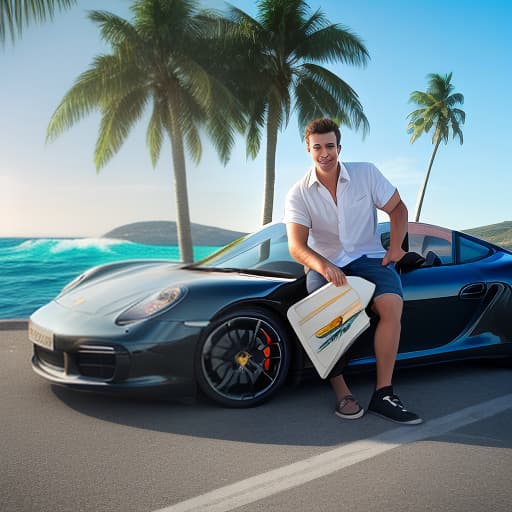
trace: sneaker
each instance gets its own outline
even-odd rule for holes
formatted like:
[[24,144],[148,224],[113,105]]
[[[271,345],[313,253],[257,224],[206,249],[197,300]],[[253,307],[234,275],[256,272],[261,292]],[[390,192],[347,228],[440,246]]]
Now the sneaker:
[[355,419],[359,418],[364,415],[364,410],[352,395],[347,395],[338,403],[334,413],[339,417],[346,419]]
[[416,414],[407,410],[398,397],[393,391],[391,387],[375,391],[368,407],[368,411],[372,413],[401,424],[414,425],[420,424],[424,421]]

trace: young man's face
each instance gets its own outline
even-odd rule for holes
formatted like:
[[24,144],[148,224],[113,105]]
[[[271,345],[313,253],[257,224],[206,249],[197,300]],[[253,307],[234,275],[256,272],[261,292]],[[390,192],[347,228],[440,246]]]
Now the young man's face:
[[309,146],[308,151],[317,170],[321,172],[337,172],[338,157],[341,147],[337,145],[336,136],[334,132],[330,132],[323,134],[311,134],[309,137]]

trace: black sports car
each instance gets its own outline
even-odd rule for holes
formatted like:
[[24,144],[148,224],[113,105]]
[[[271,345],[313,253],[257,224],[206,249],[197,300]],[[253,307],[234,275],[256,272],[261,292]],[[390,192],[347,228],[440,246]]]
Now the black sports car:
[[[125,261],[92,268],[67,285],[55,299],[35,312],[29,321],[29,338],[35,346],[32,364],[35,371],[50,382],[78,389],[98,391],[162,392],[176,396],[194,396],[197,386],[210,398],[224,406],[241,407],[257,405],[272,397],[291,374],[296,374],[311,365],[287,320],[286,309],[306,295],[304,268],[292,259],[288,251],[285,224],[274,223],[234,242],[204,260],[187,265],[158,261]],[[397,366],[469,358],[512,357],[512,252],[463,233],[421,223],[409,223],[409,249],[427,257],[423,267],[401,275],[404,289],[403,325]],[[349,369],[358,370],[374,364],[372,342],[373,324],[350,349]],[[385,246],[387,224],[379,226]]]

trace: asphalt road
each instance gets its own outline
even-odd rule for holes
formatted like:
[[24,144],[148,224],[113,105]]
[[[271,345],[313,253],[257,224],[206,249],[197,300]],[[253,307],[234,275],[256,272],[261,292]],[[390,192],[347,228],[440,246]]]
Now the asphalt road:
[[[5,323],[0,326],[0,508],[1,512],[78,511],[92,512],[117,511],[239,510],[244,512],[263,511],[457,511],[511,511],[512,495],[512,369],[481,363],[441,366],[397,372],[394,385],[404,402],[428,420],[420,427],[402,427],[368,414],[356,421],[341,421],[334,416],[332,395],[328,383],[317,380],[286,388],[271,402],[255,409],[225,410],[200,400],[193,404],[112,398],[70,391],[52,386],[33,373],[30,367],[31,348],[24,330]],[[372,374],[351,377],[353,391],[365,405],[373,385]]]

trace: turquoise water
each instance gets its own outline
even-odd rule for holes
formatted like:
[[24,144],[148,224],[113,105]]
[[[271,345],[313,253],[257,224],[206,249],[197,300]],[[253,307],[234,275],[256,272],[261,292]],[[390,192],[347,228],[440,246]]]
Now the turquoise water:
[[[140,244],[120,240],[83,238],[72,239],[50,238],[0,238],[0,319],[11,318],[24,318],[56,296],[65,284],[90,267],[114,261],[137,259],[165,259],[173,261],[179,261],[179,251],[177,246],[156,246]],[[215,251],[218,247],[204,246],[195,246],[194,251],[194,259],[198,260]]]

